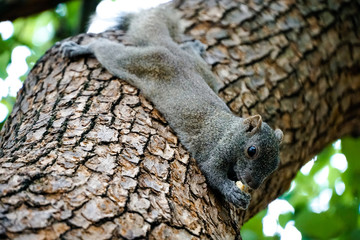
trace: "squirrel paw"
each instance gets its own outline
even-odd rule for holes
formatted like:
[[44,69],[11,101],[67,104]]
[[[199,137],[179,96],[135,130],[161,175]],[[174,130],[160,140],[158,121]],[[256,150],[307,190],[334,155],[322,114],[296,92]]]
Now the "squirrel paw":
[[196,40],[192,41],[186,42],[180,45],[182,49],[186,51],[190,51],[194,52],[200,56],[204,54],[206,49],[206,46],[198,40]]
[[65,41],[67,42],[63,42],[60,47],[60,52],[61,52],[63,57],[73,58],[79,56],[91,54],[91,52],[88,47],[84,46],[82,46],[72,41]]
[[226,190],[226,192],[224,195],[227,201],[231,202],[233,204],[237,207],[243,210],[246,210],[248,207],[251,199],[251,195],[241,190],[234,184],[233,184],[231,188],[231,189]]

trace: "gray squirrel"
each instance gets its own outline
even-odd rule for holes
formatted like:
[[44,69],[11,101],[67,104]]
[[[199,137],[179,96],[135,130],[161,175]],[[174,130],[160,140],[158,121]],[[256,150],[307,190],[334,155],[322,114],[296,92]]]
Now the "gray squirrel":
[[251,199],[246,187],[257,189],[261,184],[277,167],[279,163],[279,145],[282,141],[283,133],[280,129],[273,130],[257,115],[246,118],[235,116],[217,95],[220,84],[200,55],[204,50],[204,45],[198,41],[179,44],[174,41],[179,35],[178,18],[174,17],[174,12],[158,7],[135,14],[129,15],[122,27],[126,29],[127,41],[131,42],[134,46],[128,46],[104,39],[98,39],[86,45],[79,45],[71,41],[64,42],[61,46],[61,51],[64,57],[72,58],[87,55],[93,55],[108,71],[140,89],[142,94],[154,104],[177,134],[181,142],[196,160],[209,185],[224,196],[227,201],[242,209],[247,209]]

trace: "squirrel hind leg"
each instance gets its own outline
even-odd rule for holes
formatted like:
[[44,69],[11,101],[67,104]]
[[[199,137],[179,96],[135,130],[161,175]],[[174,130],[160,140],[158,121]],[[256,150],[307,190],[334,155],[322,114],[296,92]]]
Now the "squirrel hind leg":
[[206,45],[205,45],[198,40],[193,40],[195,41],[189,41],[184,43],[180,45],[181,49],[188,53],[192,56],[194,57],[197,68],[197,70],[208,85],[215,93],[218,93],[221,88],[223,87],[223,83],[218,80],[211,71],[209,66],[202,57],[205,57]]

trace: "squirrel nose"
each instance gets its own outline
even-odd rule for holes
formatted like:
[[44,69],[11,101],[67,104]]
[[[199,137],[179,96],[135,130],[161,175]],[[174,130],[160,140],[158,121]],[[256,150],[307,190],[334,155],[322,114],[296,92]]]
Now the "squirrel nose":
[[259,188],[260,184],[260,182],[256,181],[251,175],[250,173],[246,173],[244,177],[244,180],[248,186],[252,189],[256,189]]

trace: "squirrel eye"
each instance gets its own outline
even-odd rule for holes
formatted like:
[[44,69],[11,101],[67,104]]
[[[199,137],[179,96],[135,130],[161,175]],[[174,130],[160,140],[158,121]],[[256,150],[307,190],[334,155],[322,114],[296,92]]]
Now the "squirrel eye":
[[255,146],[250,146],[247,151],[248,155],[251,157],[252,157],[256,154],[257,150]]

